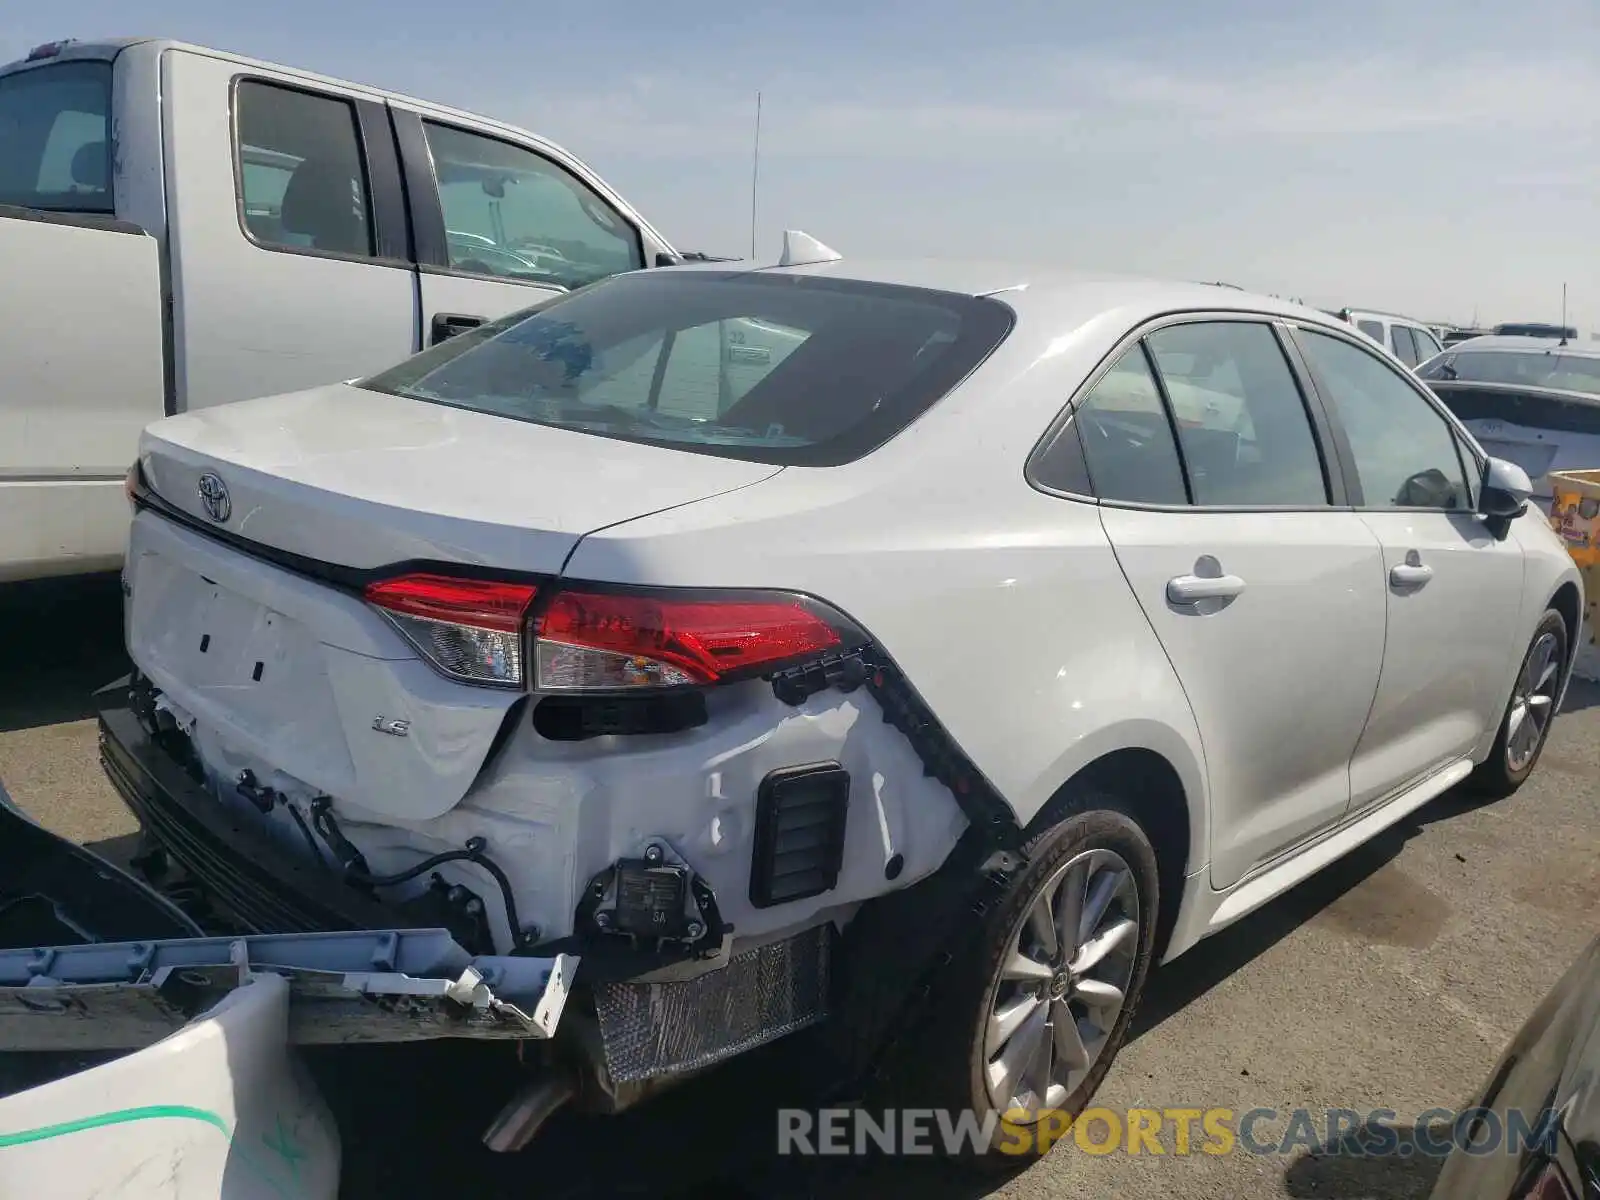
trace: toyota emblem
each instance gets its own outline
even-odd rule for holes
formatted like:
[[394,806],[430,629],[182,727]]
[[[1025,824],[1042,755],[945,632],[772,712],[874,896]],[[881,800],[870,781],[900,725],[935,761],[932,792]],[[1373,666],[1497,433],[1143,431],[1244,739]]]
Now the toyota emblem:
[[231,502],[227,486],[219,476],[207,471],[199,477],[197,489],[201,504],[207,516],[216,523],[225,523],[231,514]]

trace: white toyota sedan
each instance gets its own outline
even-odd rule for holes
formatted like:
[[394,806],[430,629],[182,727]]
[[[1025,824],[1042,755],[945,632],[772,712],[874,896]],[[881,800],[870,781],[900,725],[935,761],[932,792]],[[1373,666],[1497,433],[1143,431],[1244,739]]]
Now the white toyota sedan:
[[624,274],[478,329],[362,381],[202,410],[151,425],[128,485],[135,507],[126,572],[127,644],[137,671],[99,693],[104,764],[147,834],[144,870],[219,927],[261,931],[442,926],[475,953],[577,960],[564,1011],[496,1143],[521,1145],[549,1110],[574,1096],[612,1111],[704,1067],[805,1027],[844,1062],[906,1055],[919,1103],[1030,1120],[1083,1107],[1112,1063],[1148,973],[1457,785],[1505,796],[1530,776],[1560,704],[1584,608],[1580,578],[1516,466],[1489,458],[1428,389],[1343,321],[1236,289],[972,264],[849,262],[802,239],[778,267],[714,263]]

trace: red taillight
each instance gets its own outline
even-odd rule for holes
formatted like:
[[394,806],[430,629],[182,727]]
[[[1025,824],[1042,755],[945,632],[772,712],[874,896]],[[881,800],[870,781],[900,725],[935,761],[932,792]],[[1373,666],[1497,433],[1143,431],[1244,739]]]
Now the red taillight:
[[[712,595],[662,592],[558,590],[544,598],[534,583],[489,581],[416,572],[367,585],[363,594],[439,672],[464,682],[528,688],[542,692],[612,692],[716,684],[763,673],[828,652],[858,648],[866,640],[848,620],[806,597],[784,593],[753,592]],[[524,646],[532,644],[532,676],[524,663]]]
[[1558,1165],[1550,1163],[1531,1183],[1523,1195],[1529,1200],[1577,1200],[1576,1194],[1567,1182]]
[[486,581],[418,573],[377,582],[366,587],[363,597],[387,616],[404,637],[442,673],[467,682],[506,686],[524,686],[526,676],[522,647],[525,616],[538,591],[533,584]]
[[541,691],[608,691],[709,684],[755,673],[843,646],[841,631],[804,598],[787,596],[716,599],[679,599],[645,594],[573,592],[558,593],[535,619],[535,689]]

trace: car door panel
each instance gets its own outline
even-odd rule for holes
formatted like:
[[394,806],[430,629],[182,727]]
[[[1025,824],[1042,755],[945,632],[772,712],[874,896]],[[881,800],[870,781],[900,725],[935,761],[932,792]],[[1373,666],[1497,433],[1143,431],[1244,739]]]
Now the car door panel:
[[367,102],[328,83],[309,87],[292,77],[263,68],[241,77],[236,63],[197,52],[169,50],[163,61],[165,134],[178,180],[166,238],[172,279],[176,385],[186,407],[194,408],[336,382],[390,366],[415,350],[416,276],[404,253],[403,209],[391,154],[362,113]]
[[[1351,768],[1352,806],[1359,809],[1417,777],[1473,751],[1500,718],[1506,700],[1501,683],[1509,647],[1506,633],[1517,628],[1522,588],[1521,547],[1513,540],[1497,541],[1473,514],[1368,512],[1361,517],[1382,544],[1388,594],[1388,643],[1376,699]],[[1407,566],[1426,572],[1417,583],[1404,578]]]
[[1313,428],[1317,422],[1270,324],[1263,319],[1178,319],[1158,328],[1106,370],[1074,408],[1089,481],[1101,503],[1102,523],[1125,576],[1184,687],[1199,726],[1211,796],[1211,882],[1224,888],[1344,815],[1349,801],[1349,761],[1373,700],[1383,653],[1385,599],[1379,545],[1354,512],[1329,505],[1331,478]]
[[[1197,716],[1212,799],[1212,886],[1221,888],[1345,814],[1350,794],[1349,759],[1368,717],[1383,657],[1385,589],[1378,541],[1356,515],[1347,511],[1264,513],[1163,512],[1104,506],[1101,519],[1128,581],[1165,649]],[[1243,584],[1236,595],[1182,605],[1168,596],[1172,579],[1188,576],[1233,576]]]
[[1516,539],[1495,540],[1475,513],[1478,460],[1420,385],[1357,343],[1328,333],[1302,330],[1295,335],[1348,445],[1360,518],[1381,544],[1387,615],[1386,649],[1376,698],[1351,764],[1352,807],[1358,809],[1381,799],[1440,766],[1473,752],[1499,722],[1506,700],[1502,685],[1522,602],[1523,551]]

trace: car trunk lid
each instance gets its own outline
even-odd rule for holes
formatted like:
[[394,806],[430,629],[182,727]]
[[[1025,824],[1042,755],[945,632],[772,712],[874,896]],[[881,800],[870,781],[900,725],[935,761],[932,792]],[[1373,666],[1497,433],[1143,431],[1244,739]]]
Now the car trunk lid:
[[419,560],[445,561],[554,574],[586,532],[753,484],[776,473],[780,468],[549,427],[341,384],[201,410],[155,423],[142,436],[140,458],[148,483],[164,502],[197,521],[281,552],[358,569]]

